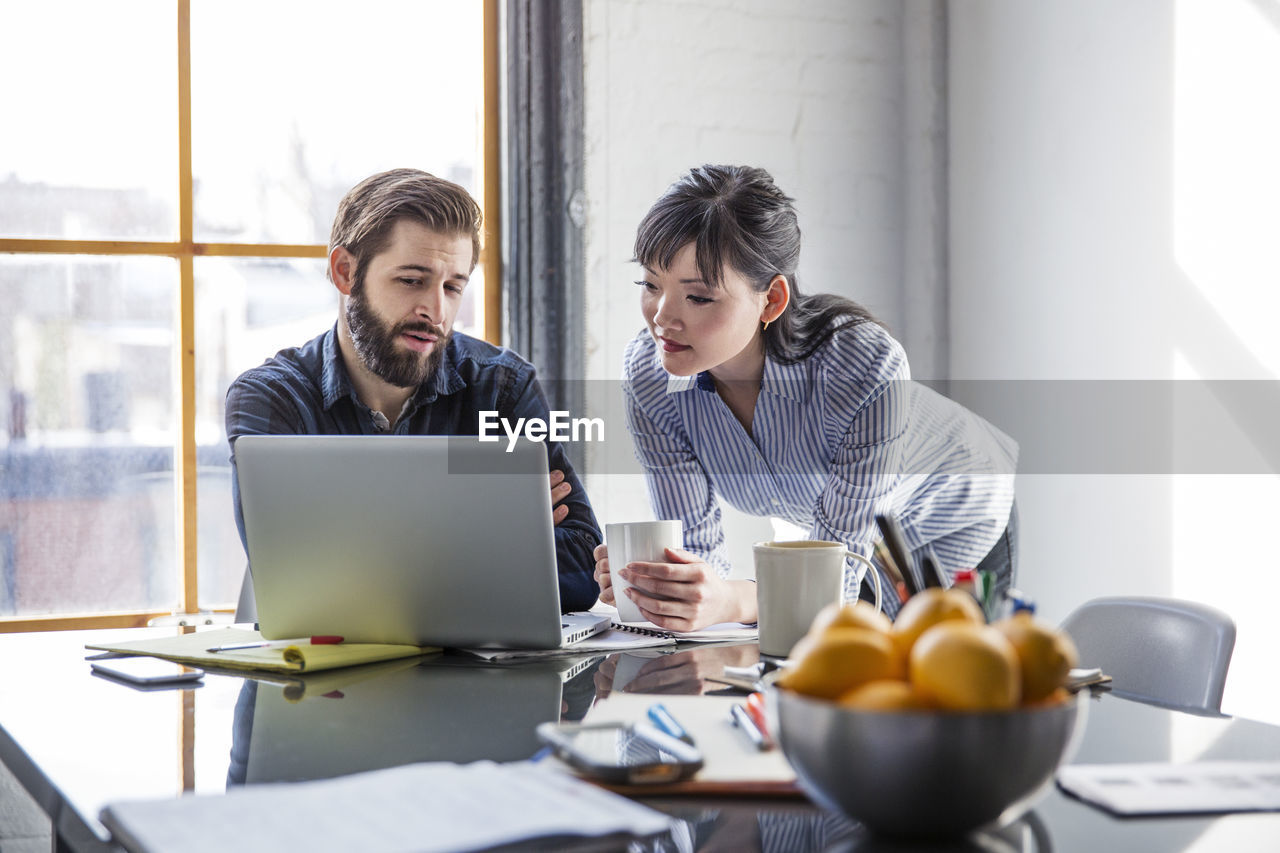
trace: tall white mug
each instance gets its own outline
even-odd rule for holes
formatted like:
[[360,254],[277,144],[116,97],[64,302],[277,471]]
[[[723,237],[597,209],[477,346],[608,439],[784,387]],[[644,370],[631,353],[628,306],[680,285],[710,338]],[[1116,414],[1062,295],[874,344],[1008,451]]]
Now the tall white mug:
[[624,592],[630,585],[617,573],[627,564],[633,562],[667,562],[664,548],[682,548],[682,523],[678,520],[661,520],[610,524],[606,525],[606,542],[616,606],[621,620],[625,622],[636,622],[647,621],[636,604]]
[[[845,559],[851,557],[865,563],[874,576],[874,569],[867,559],[847,549],[842,543],[826,541],[803,541],[761,542],[753,546],[756,579],[760,654],[785,658],[798,640],[805,635],[817,614],[828,604],[842,602]],[[877,593],[877,608],[880,603]]]

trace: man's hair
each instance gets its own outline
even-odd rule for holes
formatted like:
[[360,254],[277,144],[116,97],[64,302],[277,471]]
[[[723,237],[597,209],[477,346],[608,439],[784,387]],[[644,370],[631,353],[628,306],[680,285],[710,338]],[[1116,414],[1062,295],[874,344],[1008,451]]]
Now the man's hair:
[[361,280],[370,260],[385,249],[392,229],[398,220],[409,219],[446,235],[471,235],[473,253],[470,267],[473,271],[479,257],[482,216],[479,206],[463,187],[420,170],[402,168],[371,175],[347,192],[339,204],[332,228],[328,248],[330,253],[340,245],[357,258],[353,280]]

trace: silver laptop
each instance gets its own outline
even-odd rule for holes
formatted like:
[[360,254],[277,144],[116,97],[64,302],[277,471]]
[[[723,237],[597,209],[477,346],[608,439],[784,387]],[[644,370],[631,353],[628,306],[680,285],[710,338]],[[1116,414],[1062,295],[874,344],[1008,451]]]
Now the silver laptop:
[[545,446],[523,440],[507,453],[507,442],[482,442],[473,437],[329,436],[241,436],[235,446],[237,474],[260,631],[267,640],[338,634],[347,641],[447,646],[551,649],[573,644],[608,627],[609,619],[591,614],[561,614]]

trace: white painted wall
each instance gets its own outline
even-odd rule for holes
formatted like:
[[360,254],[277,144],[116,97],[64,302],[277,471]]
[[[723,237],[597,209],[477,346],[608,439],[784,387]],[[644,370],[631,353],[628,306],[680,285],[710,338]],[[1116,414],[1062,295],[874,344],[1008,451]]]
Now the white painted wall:
[[[631,258],[635,227],[651,204],[684,170],[707,162],[764,166],[797,202],[805,243],[797,279],[806,292],[837,292],[859,301],[904,335],[904,258],[909,208],[927,203],[932,190],[931,159],[913,165],[934,139],[928,79],[906,79],[903,56],[930,37],[927,4],[889,0],[746,0],[586,0],[584,41],[586,106],[588,377],[616,381],[625,345],[642,326]],[[641,477],[589,475],[588,487],[602,522],[651,517]],[[769,526],[732,514],[728,523],[736,574],[750,563],[750,542],[772,535]],[[931,257],[917,251],[911,268],[925,289],[935,283]],[[921,334],[921,358],[931,358],[939,330],[931,318]],[[909,127],[920,141],[912,150],[903,146],[903,129]],[[925,219],[925,233],[912,236],[927,247],[932,220]],[[617,435],[626,429],[620,417],[608,418]],[[922,20],[906,39],[903,21]]]
[[[623,345],[640,326],[629,261],[634,227],[653,200],[684,168],[707,161],[764,165],[797,200],[806,237],[801,285],[850,295],[886,319],[907,347],[916,375],[973,379],[1275,379],[1280,367],[1280,337],[1271,332],[1280,311],[1280,255],[1271,247],[1280,228],[1280,11],[1273,0],[975,0],[947,4],[947,53],[936,52],[931,3],[756,0],[586,0],[589,377],[617,379]],[[1231,613],[1240,630],[1225,707],[1280,718],[1269,657],[1280,644],[1280,622],[1269,613],[1280,592],[1275,550],[1267,535],[1280,504],[1280,482],[1264,453],[1256,453],[1259,474],[1242,476],[1021,474],[1018,486],[1023,527],[1022,584],[1054,621],[1088,598],[1112,594],[1174,595],[1205,601]],[[1154,438],[1186,451],[1188,414],[1217,419],[1223,444],[1252,454],[1254,439],[1214,400],[1170,410],[1170,430]],[[602,476],[587,480],[603,521],[649,516],[640,478]],[[728,531],[741,562],[761,528],[741,528]],[[933,171],[934,141],[946,130],[945,173]],[[1099,409],[1083,420],[1107,428],[1108,411]],[[941,238],[950,267],[932,258]],[[1033,446],[1035,433],[1014,436]]]
[[[1272,328],[1280,309],[1280,257],[1273,248],[1280,224],[1280,131],[1275,92],[1280,91],[1280,6],[1261,0],[970,0],[950,4],[950,359],[954,377],[982,379],[1275,379],[1280,368],[1280,343]],[[1280,500],[1275,464],[1259,457],[1253,476],[1080,476],[1021,474],[1018,486],[1023,525],[1022,584],[1055,620],[1089,597],[1114,594],[1171,595],[1203,601],[1230,612],[1240,629],[1224,707],[1253,715],[1280,717],[1272,651],[1280,646],[1280,628],[1273,614],[1280,590],[1272,531]],[[1202,408],[1171,411],[1168,432],[1152,438],[1185,444],[1190,414],[1217,418],[1221,427],[1212,442],[1247,448],[1253,441],[1228,412],[1209,399]]]

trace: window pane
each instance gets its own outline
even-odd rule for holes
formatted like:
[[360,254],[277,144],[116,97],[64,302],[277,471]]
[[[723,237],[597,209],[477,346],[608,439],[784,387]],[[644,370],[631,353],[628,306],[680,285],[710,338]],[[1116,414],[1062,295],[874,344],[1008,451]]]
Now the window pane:
[[128,609],[173,608],[177,601],[178,568],[163,543],[172,542],[175,522],[173,460],[174,456],[173,325],[178,266],[172,259],[32,256],[0,256],[0,299],[7,308],[0,316],[0,605],[0,614],[30,615]]
[[255,0],[192,2],[193,165],[196,239],[201,241],[325,243],[339,198],[368,174],[399,166],[418,167],[476,191],[479,118],[482,113],[482,3],[451,0],[360,3],[359,14],[340,0],[262,3]]
[[170,0],[138,0],[124,5],[93,0],[52,0],[38,3],[5,3],[0,17],[5,46],[0,50],[0,80],[5,80],[4,129],[0,134],[0,237],[174,240],[177,236],[176,5]]
[[[234,523],[225,424],[225,397],[231,382],[247,369],[257,366],[280,350],[301,345],[334,326],[338,308],[337,290],[325,277],[325,261],[312,259],[263,259],[197,258],[195,262],[197,359],[196,370],[196,407],[198,456],[200,461],[198,493],[200,602],[205,609],[235,603],[246,560]],[[478,336],[470,314],[474,306],[464,303],[454,328]],[[482,286],[482,270],[477,268],[467,289]]]
[[225,425],[225,396],[230,383],[243,371],[259,364],[282,349],[303,344],[335,324],[338,292],[325,278],[323,260],[200,258],[195,261],[197,345],[196,384],[197,441],[201,463],[198,494],[200,602],[205,609],[235,603],[246,562],[234,521]]

